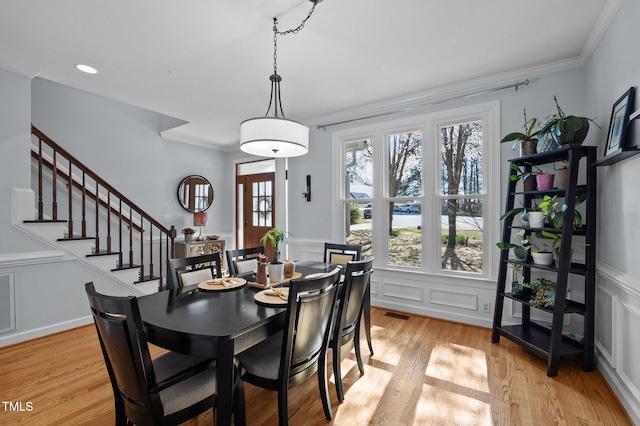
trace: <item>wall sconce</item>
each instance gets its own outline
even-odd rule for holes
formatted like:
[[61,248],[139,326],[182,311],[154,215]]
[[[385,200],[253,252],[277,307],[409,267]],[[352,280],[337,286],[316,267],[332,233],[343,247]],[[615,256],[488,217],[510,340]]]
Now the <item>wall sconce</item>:
[[306,189],[303,193],[303,195],[306,199],[307,203],[311,201],[311,179],[310,175],[307,175],[306,178]]
[[205,239],[202,235],[202,226],[206,226],[208,222],[207,212],[197,212],[195,213],[194,214],[194,226],[198,226],[200,229],[199,235],[196,239],[197,241],[201,241]]

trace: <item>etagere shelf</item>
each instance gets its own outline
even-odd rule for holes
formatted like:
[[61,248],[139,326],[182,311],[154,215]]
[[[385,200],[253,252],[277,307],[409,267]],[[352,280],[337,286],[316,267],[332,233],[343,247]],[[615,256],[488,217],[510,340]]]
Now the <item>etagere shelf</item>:
[[[526,172],[531,172],[534,166],[551,165],[556,162],[567,160],[570,165],[567,188],[529,191],[517,190],[521,184],[509,178],[505,211],[509,211],[516,207],[516,200],[526,207],[530,207],[546,195],[556,195],[565,206],[564,218],[574,218],[577,196],[585,196],[582,228],[574,228],[570,219],[565,220],[565,225],[559,230],[548,224],[545,228],[531,228],[525,223],[518,225],[514,223],[514,215],[505,218],[503,224],[502,242],[509,243],[515,231],[524,229],[526,234],[535,234],[536,230],[559,235],[562,247],[571,247],[575,237],[579,237],[584,248],[584,262],[572,262],[572,250],[561,250],[556,263],[548,266],[536,264],[529,260],[521,261],[509,258],[509,250],[503,250],[500,259],[492,337],[492,343],[498,343],[501,335],[547,361],[547,376],[557,376],[560,357],[582,355],[583,369],[588,372],[594,370],[594,329],[596,206],[596,147],[575,145],[566,145],[554,150],[508,160],[512,164],[516,164]],[[511,280],[507,288],[507,271],[510,265],[521,265],[524,282],[530,282],[535,277],[554,274],[556,283],[554,303],[548,308],[534,307],[528,298],[521,298],[511,293]],[[583,337],[579,339],[563,333],[565,315],[575,314],[582,319]],[[521,322],[514,325],[502,325],[505,300],[521,306]],[[583,300],[579,301],[567,299],[567,293],[570,276],[572,285],[584,282]],[[546,312],[552,316],[551,325],[532,318],[532,309]],[[510,166],[510,176],[517,174]]]

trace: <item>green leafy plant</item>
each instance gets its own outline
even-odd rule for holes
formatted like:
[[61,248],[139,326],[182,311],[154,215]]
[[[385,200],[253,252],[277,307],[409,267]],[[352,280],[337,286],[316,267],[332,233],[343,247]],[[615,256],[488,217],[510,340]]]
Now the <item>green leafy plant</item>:
[[520,292],[526,289],[530,289],[533,293],[533,298],[528,302],[535,307],[543,307],[547,308],[553,306],[555,301],[556,286],[556,282],[548,279],[539,277],[533,283],[524,283],[517,285],[512,288],[512,292]]
[[[557,196],[551,197],[546,194],[540,204],[544,215],[548,217],[554,227],[558,229],[562,228],[565,223],[565,213],[568,208],[567,203],[560,204],[557,200]],[[583,224],[582,215],[578,210],[574,208],[574,214],[572,220],[572,226],[575,228],[581,228]],[[581,195],[576,197],[575,206],[576,207],[586,200],[586,195]]]
[[586,137],[589,127],[589,121],[600,128],[595,121],[586,117],[571,115],[566,115],[559,106],[556,96],[554,94],[554,100],[558,112],[548,117],[543,127],[539,130],[538,135],[542,138],[549,134],[560,145],[571,143],[582,143]]
[[528,256],[528,253],[532,246],[531,240],[524,229],[514,234],[514,237],[520,237],[520,244],[517,244],[509,242],[499,242],[495,245],[501,250],[506,250],[513,249],[515,257],[520,260],[526,260]]
[[[276,228],[272,228],[265,233],[259,241],[266,247],[267,243],[271,245],[274,250],[274,260],[271,262],[276,264],[280,263],[279,260],[280,251],[279,250],[279,244],[284,241],[285,236],[285,232],[282,231]],[[286,234],[291,235],[288,231]]]
[[519,141],[533,140],[537,138],[534,137],[540,132],[535,130],[539,125],[538,119],[534,117],[527,121],[526,110],[525,108],[524,113],[524,127],[523,125],[524,132],[513,132],[508,134],[501,139],[500,143],[511,142],[513,141],[512,149],[515,149],[516,143]]

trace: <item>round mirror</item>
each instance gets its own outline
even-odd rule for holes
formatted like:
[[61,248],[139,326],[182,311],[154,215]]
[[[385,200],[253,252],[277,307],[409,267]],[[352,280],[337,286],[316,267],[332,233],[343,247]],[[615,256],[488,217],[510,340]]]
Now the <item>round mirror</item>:
[[178,199],[182,207],[186,210],[193,213],[202,212],[208,209],[212,203],[214,195],[212,186],[206,178],[198,175],[191,175],[183,179],[180,184],[177,191]]

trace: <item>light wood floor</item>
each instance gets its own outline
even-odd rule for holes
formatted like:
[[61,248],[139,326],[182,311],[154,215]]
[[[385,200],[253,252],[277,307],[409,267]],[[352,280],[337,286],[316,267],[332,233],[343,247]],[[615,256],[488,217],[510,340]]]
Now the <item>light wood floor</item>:
[[[352,348],[345,347],[342,365],[346,395],[342,405],[337,400],[331,375],[330,394],[335,419],[328,423],[324,418],[315,378],[290,390],[289,405],[290,424],[295,425],[513,425],[626,425],[633,424],[599,372],[584,373],[579,359],[563,360],[558,377],[546,377],[546,364],[505,339],[498,344],[490,344],[490,330],[413,315],[407,320],[386,316],[387,310],[373,308],[372,312],[375,356],[371,357],[363,343],[366,375],[359,375]],[[0,349],[0,400],[32,403],[32,411],[6,412],[0,404],[0,425],[112,425],[114,420],[111,389],[94,327],[92,325]],[[276,394],[246,385],[247,420],[250,425],[277,425]],[[212,424],[210,411],[187,423],[191,425]],[[152,354],[159,354],[162,350],[152,347]]]

